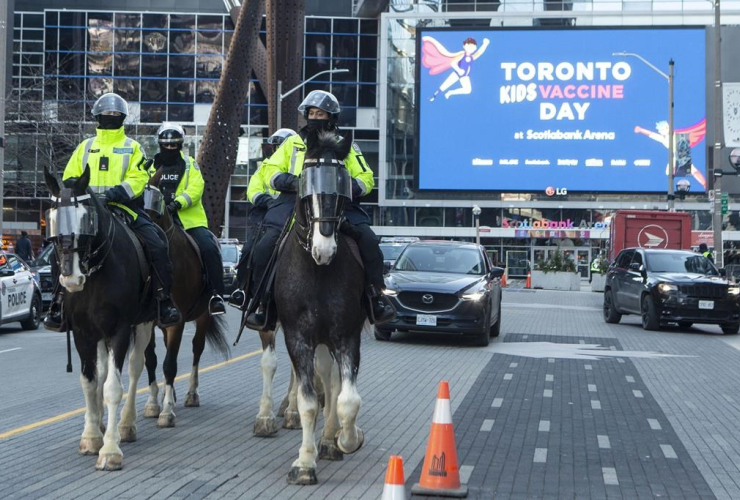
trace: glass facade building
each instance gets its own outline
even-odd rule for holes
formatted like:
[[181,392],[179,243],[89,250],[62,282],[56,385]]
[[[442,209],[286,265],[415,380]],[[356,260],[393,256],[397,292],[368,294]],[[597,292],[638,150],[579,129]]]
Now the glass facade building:
[[[341,126],[352,133],[376,175],[376,189],[364,200],[378,234],[474,239],[473,204],[481,206],[482,241],[501,262],[509,252],[525,252],[526,260],[534,258],[535,249],[566,243],[594,251],[604,247],[609,234],[595,231],[565,240],[523,238],[505,224],[522,220],[575,220],[588,226],[606,220],[616,209],[666,209],[665,195],[624,195],[576,194],[556,200],[537,193],[430,194],[414,191],[416,124],[415,96],[417,29],[422,27],[599,26],[712,26],[712,4],[703,0],[597,0],[577,2],[546,0],[390,0],[387,12],[375,18],[307,16],[305,20],[303,79],[329,68],[342,68],[350,71],[310,82],[302,92],[320,89],[332,91],[342,104]],[[181,122],[188,135],[187,149],[195,155],[206,124],[233,31],[233,22],[218,2],[213,13],[151,12],[138,13],[117,10],[113,2],[102,2],[108,10],[72,11],[56,6],[40,11],[14,13],[12,92],[8,101],[5,194],[5,221],[10,233],[24,229],[39,234],[46,194],[42,173],[44,167],[62,168],[75,145],[95,131],[89,112],[94,99],[106,92],[116,91],[131,102],[130,134],[142,143],[150,155],[157,151],[154,133],[161,120]],[[249,95],[242,114],[242,132],[237,165],[229,188],[224,235],[244,239],[246,223],[246,187],[261,158],[261,143],[267,133],[267,100],[256,78],[249,83]],[[677,209],[690,211],[697,231],[711,230],[710,201],[703,195],[692,195],[677,203]],[[740,240],[739,198],[734,195],[724,223],[726,243]],[[740,0],[722,1],[723,24],[730,25],[740,22]],[[732,36],[732,28],[723,32],[723,51],[732,51]],[[723,72],[737,70],[724,63]]]

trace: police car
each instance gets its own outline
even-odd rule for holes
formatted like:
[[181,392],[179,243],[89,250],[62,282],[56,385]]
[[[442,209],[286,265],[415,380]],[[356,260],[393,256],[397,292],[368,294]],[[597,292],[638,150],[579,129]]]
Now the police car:
[[41,292],[29,266],[22,261],[17,255],[10,253],[0,253],[0,325],[19,321],[23,330],[34,330],[38,328],[41,320],[42,307]]

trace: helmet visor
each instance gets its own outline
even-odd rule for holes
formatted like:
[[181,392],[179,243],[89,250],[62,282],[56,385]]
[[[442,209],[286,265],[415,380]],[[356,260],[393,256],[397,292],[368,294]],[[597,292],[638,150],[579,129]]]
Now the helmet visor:
[[340,114],[340,107],[336,97],[330,93],[323,91],[317,90],[309,93],[299,106],[298,111],[302,113],[306,112],[311,107],[315,107],[324,111],[330,114]]
[[300,174],[299,193],[299,197],[304,198],[313,195],[325,194],[341,196],[351,200],[352,196],[352,187],[351,178],[347,169],[343,166],[333,166],[327,166],[304,168]]
[[100,97],[95,103],[92,109],[93,116],[97,116],[102,114],[105,112],[118,112],[124,115],[128,116],[128,106],[125,100],[115,93],[109,93]]
[[146,211],[161,215],[163,214],[165,205],[164,200],[164,196],[160,190],[153,186],[147,186],[143,195],[144,207]]

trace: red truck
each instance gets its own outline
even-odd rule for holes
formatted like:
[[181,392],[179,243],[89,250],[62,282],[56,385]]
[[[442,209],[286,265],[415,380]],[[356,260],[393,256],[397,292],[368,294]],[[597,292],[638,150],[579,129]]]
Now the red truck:
[[622,249],[636,247],[650,249],[676,249],[691,250],[691,235],[692,223],[690,214],[685,212],[647,211],[635,210],[616,211],[610,227],[610,261],[614,259]]

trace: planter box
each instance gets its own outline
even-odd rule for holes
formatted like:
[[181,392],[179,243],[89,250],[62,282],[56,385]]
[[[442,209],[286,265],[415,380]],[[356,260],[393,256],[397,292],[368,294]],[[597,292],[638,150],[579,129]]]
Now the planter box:
[[550,272],[546,273],[542,271],[533,270],[531,273],[532,288],[537,288],[551,290],[580,291],[581,283],[581,277],[579,273],[559,272]]
[[592,292],[603,292],[605,288],[606,275],[602,274],[594,273],[593,272],[591,282],[591,288]]

